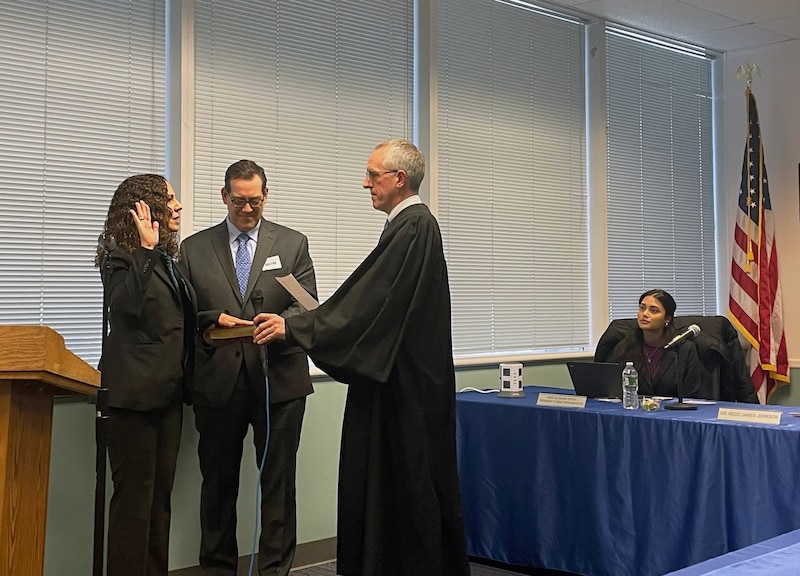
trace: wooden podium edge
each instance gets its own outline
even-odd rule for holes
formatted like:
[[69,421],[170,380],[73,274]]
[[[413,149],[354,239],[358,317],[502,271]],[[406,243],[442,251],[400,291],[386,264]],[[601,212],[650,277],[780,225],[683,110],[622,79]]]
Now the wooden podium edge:
[[0,372],[0,380],[26,381],[35,384],[43,385],[50,389],[50,394],[54,396],[59,395],[79,395],[96,396],[99,385],[89,384],[85,383],[47,371],[18,371],[14,372]]
[[74,394],[95,395],[100,385],[100,373],[66,348],[63,337],[47,326],[18,326],[2,325],[0,329],[0,576],[39,576],[43,573],[50,458],[52,433],[53,397],[60,394]]
[[100,372],[66,348],[63,337],[48,326],[0,325],[0,380],[23,380],[39,382],[54,388],[53,394],[81,394],[94,396],[101,383]]

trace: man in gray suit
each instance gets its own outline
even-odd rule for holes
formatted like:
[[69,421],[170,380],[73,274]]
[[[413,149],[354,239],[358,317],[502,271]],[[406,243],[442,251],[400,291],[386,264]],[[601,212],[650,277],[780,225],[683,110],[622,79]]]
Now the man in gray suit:
[[[274,278],[291,273],[316,298],[315,275],[305,235],[261,218],[268,193],[265,171],[253,161],[241,160],[228,167],[221,195],[229,213],[225,221],[186,239],[181,245],[181,267],[197,293],[199,330],[193,394],[195,422],[199,434],[198,455],[203,478],[200,504],[201,528],[200,566],[207,575],[235,576],[238,559],[236,532],[236,508],[243,443],[248,427],[252,426],[257,460],[260,464],[266,443],[267,409],[266,387],[258,348],[247,337],[215,348],[201,337],[207,328],[247,326],[260,310],[288,317],[304,311]],[[269,443],[261,484],[262,496],[258,567],[259,576],[285,576],[291,567],[296,544],[296,517],[295,494],[296,456],[307,395],[313,393],[306,354],[297,346],[268,347]]]

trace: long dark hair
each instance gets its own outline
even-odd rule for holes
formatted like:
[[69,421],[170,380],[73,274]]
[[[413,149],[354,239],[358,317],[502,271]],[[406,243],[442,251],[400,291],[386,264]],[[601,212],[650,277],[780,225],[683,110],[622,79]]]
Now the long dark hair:
[[[129,210],[134,209],[134,202],[138,200],[144,201],[150,208],[152,221],[159,221],[159,245],[162,250],[174,258],[179,257],[178,232],[171,232],[168,227],[168,222],[172,215],[168,206],[169,198],[166,178],[156,174],[142,174],[128,177],[118,187],[111,200],[103,231],[105,238],[113,237],[117,246],[132,254],[140,244],[139,234]],[[98,248],[94,263],[99,266],[103,249]]]
[[[614,357],[621,361],[633,361],[635,367],[641,376],[646,365],[645,357],[643,332],[637,323],[633,328],[617,345],[614,350]],[[674,325],[674,317],[677,306],[675,300],[668,292],[658,289],[645,291],[639,298],[639,305],[647,297],[652,296],[664,307],[667,324],[664,329],[664,337],[669,340],[677,331]]]

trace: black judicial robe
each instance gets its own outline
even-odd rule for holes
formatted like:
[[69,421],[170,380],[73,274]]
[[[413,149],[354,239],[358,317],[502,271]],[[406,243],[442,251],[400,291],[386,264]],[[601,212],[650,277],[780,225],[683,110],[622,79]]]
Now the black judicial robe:
[[287,340],[304,348],[317,366],[337,380],[349,385],[343,424],[339,475],[337,572],[344,576],[466,576],[470,574],[463,530],[455,447],[455,378],[452,355],[450,294],[446,267],[438,224],[425,205],[415,204],[401,211],[384,232],[376,248],[327,301],[314,311],[285,319]]

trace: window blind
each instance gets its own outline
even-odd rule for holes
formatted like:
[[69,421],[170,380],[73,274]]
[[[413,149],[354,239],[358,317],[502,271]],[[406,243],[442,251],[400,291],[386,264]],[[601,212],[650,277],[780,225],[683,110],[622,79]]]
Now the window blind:
[[161,1],[2,0],[4,34],[0,35],[0,53],[4,54],[0,72],[0,226],[0,323],[48,325],[64,336],[67,347],[93,365],[100,356],[102,305],[102,289],[98,271],[93,265],[95,249],[113,191],[127,175],[142,172],[164,172],[164,7]]
[[606,33],[607,56],[608,252],[609,319],[634,317],[639,295],[650,288],[663,288],[673,295],[678,305],[678,315],[717,313],[715,262],[712,115],[712,60],[703,52],[609,26]]
[[384,0],[319,2],[312,0],[282,0],[238,2],[198,0],[195,7],[195,132],[194,231],[221,222],[228,213],[220,195],[227,166],[243,157],[256,161],[266,169],[270,193],[264,217],[307,234],[316,271],[319,295],[324,301],[376,245],[386,216],[373,210],[368,192],[361,187],[367,158],[376,144],[390,137],[411,137],[413,112],[413,2]]
[[453,306],[454,351],[457,356],[517,353],[576,349],[589,344],[589,305],[584,44],[583,23],[521,2],[498,2],[491,0],[439,0],[437,69],[438,211],[449,268]]

